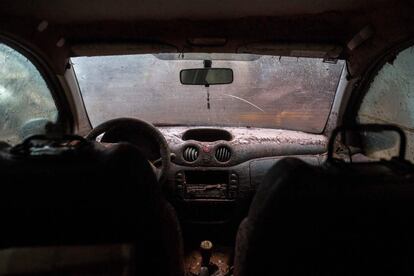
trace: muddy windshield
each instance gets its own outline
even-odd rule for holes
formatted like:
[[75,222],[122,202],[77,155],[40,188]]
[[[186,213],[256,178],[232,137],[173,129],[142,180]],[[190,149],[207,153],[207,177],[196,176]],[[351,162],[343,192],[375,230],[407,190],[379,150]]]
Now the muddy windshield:
[[183,85],[180,81],[180,71],[184,69],[202,68],[205,58],[200,54],[200,59],[181,54],[175,56],[171,54],[159,55],[146,54],[140,55],[86,57],[71,58],[88,114],[93,126],[113,118],[122,117],[132,117],[142,119],[157,125],[178,125],[223,126],[275,128],[297,130],[314,133],[321,133],[327,121],[344,64],[344,62],[326,63],[322,59],[267,56],[237,55],[209,55],[213,68],[229,68],[233,70],[234,79],[231,84],[208,86]]

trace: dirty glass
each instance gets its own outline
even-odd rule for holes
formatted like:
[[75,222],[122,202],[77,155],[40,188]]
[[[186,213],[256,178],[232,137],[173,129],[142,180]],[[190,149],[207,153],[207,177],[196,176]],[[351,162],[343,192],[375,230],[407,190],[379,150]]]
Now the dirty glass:
[[205,86],[187,86],[180,83],[179,73],[182,69],[203,68],[203,59],[171,59],[148,54],[143,55],[87,57],[72,58],[72,60],[88,114],[94,126],[107,120],[118,117],[133,117],[143,119],[158,125],[175,125],[232,126],[292,129],[315,133],[322,132],[328,118],[344,62],[339,61],[335,64],[325,63],[320,59],[265,56],[255,56],[248,58],[244,55],[231,54],[227,60],[225,55],[216,55],[222,60],[212,60],[212,68],[232,68],[234,75],[233,83],[225,85]]
[[44,126],[49,121],[55,122],[57,115],[57,110],[54,101],[48,88],[44,80],[41,75],[32,63],[20,53],[4,44],[0,43],[0,140],[12,144],[16,144],[27,136],[44,132]]
[[[399,53],[397,57],[390,63],[386,63],[374,79],[367,93],[362,102],[357,118],[360,123],[369,123],[392,124],[396,125],[403,129],[407,136],[408,147],[407,150],[407,156],[409,160],[414,161],[414,47],[411,47]],[[376,143],[371,143],[371,147],[367,148],[368,154],[375,158],[388,158],[395,155],[398,144],[398,137],[394,135],[394,142],[390,144],[391,137],[381,137],[383,138],[373,137]]]

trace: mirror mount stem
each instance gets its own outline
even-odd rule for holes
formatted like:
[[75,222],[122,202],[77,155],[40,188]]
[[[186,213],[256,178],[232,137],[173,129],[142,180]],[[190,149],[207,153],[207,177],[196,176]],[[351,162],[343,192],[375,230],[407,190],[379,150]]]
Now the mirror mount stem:
[[203,61],[204,67],[205,68],[211,68],[212,66],[212,61],[210,60],[205,60]]

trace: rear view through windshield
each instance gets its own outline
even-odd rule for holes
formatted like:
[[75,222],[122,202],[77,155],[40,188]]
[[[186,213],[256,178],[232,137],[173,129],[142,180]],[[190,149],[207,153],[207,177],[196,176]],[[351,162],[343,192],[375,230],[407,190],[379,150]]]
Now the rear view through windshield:
[[140,55],[85,57],[72,58],[74,68],[88,113],[93,126],[110,119],[121,117],[132,117],[142,119],[157,125],[186,125],[254,127],[289,129],[315,133],[322,133],[329,115],[344,63],[340,60],[336,64],[324,63],[321,59],[266,56],[256,56],[258,58],[237,60],[237,55],[232,55],[230,60],[212,60],[212,68],[231,68],[235,77],[231,84],[206,86],[200,85],[183,85],[180,81],[180,70],[203,67],[203,60],[173,59],[163,59],[153,55]]

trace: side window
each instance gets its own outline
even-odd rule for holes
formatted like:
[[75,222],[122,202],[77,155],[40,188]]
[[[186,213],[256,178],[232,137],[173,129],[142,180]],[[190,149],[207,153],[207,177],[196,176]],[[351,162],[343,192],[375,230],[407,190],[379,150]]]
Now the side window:
[[16,144],[28,136],[35,134],[42,134],[45,130],[45,125],[49,122],[55,122],[58,114],[56,106],[50,91],[45,81],[34,65],[24,56],[12,48],[4,44],[0,43],[0,140],[12,144]]
[[[414,47],[410,47],[399,53],[395,60],[391,63],[385,64],[373,81],[362,103],[359,111],[357,120],[361,123],[372,123],[395,124],[405,131],[407,138],[407,159],[414,161]],[[368,152],[377,158],[388,158],[391,154],[395,155],[397,137],[382,137],[380,140],[378,135],[371,137],[374,143],[366,143],[372,146],[372,150],[368,148]]]

